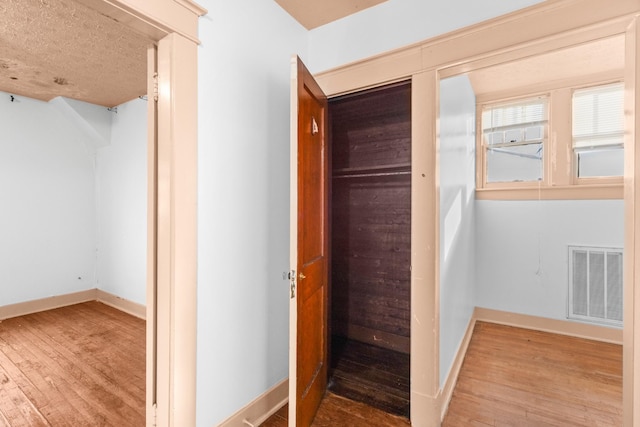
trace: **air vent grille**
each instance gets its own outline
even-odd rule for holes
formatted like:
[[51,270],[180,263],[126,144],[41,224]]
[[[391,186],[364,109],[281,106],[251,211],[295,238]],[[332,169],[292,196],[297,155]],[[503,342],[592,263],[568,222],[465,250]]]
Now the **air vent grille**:
[[623,316],[623,249],[615,248],[583,247],[569,246],[569,318],[613,325],[622,326]]

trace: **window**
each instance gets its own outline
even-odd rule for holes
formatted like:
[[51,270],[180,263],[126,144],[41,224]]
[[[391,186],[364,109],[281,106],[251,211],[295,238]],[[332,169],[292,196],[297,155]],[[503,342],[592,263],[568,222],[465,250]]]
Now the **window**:
[[622,84],[619,83],[576,90],[573,95],[572,122],[572,139],[575,167],[577,178],[586,178],[616,176],[623,176],[624,154],[623,146],[624,126],[624,93]]
[[485,154],[486,183],[509,182],[522,182],[541,181],[543,177],[543,154],[547,130],[547,97],[537,97],[503,104],[485,106],[482,112],[483,149]]
[[490,92],[477,97],[477,115],[478,119],[476,199],[619,199],[623,197],[624,145],[624,84],[617,80],[604,81],[596,85],[585,78],[580,83],[567,81],[550,83],[550,87],[536,87],[540,92],[515,91],[501,93],[502,98],[494,97]]

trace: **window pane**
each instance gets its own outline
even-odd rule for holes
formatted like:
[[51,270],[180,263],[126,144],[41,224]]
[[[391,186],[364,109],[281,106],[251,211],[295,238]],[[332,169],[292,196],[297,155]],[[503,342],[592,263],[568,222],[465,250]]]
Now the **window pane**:
[[533,98],[523,99],[502,104],[484,106],[482,116],[482,125],[486,158],[486,182],[527,182],[543,180],[543,162],[542,158],[544,141],[547,133],[547,97],[541,96]]
[[575,91],[573,95],[572,116],[572,126],[574,157],[577,161],[576,173],[578,177],[596,177],[619,176],[623,175],[624,154],[623,149],[624,121],[624,88],[622,83],[617,83],[588,88]]
[[624,127],[624,113],[623,106],[624,98],[623,85],[619,83],[611,85],[599,86],[575,91],[573,97],[573,138],[598,135],[615,134],[622,132]]
[[542,180],[543,170],[543,147],[542,143],[534,143],[536,144],[520,145],[497,148],[488,148],[486,152],[487,172],[487,182],[513,182],[538,181]]
[[595,177],[622,176],[624,172],[624,150],[620,147],[612,147],[610,148],[596,149],[577,152],[578,170],[578,177]]

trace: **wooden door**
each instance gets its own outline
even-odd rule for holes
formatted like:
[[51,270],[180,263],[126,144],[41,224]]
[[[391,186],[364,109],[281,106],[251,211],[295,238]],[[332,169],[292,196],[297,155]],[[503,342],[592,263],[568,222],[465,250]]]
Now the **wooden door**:
[[328,268],[328,162],[326,125],[327,119],[327,99],[303,63],[296,57],[292,61],[291,188],[291,212],[290,333],[289,426],[307,426],[311,424],[326,388],[327,378],[327,314]]

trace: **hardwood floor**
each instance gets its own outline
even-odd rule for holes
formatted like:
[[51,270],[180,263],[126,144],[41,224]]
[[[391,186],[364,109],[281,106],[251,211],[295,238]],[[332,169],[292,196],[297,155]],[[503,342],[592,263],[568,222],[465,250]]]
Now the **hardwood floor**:
[[0,321],[0,426],[14,427],[29,426],[145,426],[145,322],[98,302],[90,302]]
[[[442,427],[484,427],[488,426],[517,427],[622,426],[622,346],[500,325],[477,322],[446,417]],[[409,426],[407,419],[388,414],[360,403],[327,393],[312,426]],[[286,406],[262,424],[267,427],[286,427],[287,411]]]
[[352,400],[365,403],[371,406],[392,414],[409,417],[410,387],[410,359],[409,355],[341,337],[334,336],[332,340],[332,348],[328,390],[336,394]]
[[622,426],[622,346],[487,323],[478,322],[476,326],[442,427],[472,426],[533,426],[537,427],[554,426]]
[[[311,427],[336,427],[340,426],[357,427],[393,427],[410,426],[409,422],[406,418],[390,414],[360,402],[356,402],[329,392],[324,397]],[[287,418],[288,405],[287,404],[261,425],[263,427],[287,427]]]

